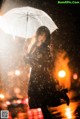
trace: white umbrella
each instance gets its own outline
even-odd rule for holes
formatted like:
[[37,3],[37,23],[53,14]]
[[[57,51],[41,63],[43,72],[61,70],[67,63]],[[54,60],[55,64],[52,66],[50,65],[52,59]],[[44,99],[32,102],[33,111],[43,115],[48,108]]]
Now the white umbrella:
[[32,37],[35,33],[37,29],[38,28],[43,25],[49,28],[49,29],[51,33],[58,28],[54,22],[50,17],[48,14],[41,10],[35,8],[29,7],[23,7],[19,8],[15,8],[11,10],[6,13],[1,17],[0,18],[0,28],[7,33],[12,35],[15,36],[26,38]]

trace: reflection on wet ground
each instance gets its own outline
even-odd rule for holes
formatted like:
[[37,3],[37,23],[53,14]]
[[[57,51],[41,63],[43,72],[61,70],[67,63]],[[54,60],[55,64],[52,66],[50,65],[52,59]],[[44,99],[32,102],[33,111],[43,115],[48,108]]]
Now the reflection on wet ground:
[[53,119],[80,119],[80,102],[79,101],[77,102],[71,102],[69,106],[65,105],[67,104],[63,104],[60,106],[56,107],[52,108],[54,107],[49,108],[53,116]]

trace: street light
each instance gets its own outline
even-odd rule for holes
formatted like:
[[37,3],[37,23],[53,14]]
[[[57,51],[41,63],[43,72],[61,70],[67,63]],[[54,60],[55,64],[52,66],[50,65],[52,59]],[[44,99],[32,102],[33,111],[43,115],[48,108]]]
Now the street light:
[[66,75],[66,71],[65,70],[61,70],[58,72],[58,76],[61,78],[64,78]]

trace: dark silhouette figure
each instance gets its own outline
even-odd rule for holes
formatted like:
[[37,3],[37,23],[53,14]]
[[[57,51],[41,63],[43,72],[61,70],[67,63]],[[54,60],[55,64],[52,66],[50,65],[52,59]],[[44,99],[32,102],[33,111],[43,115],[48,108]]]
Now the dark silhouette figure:
[[66,94],[66,90],[58,91],[56,90],[54,82],[52,77],[53,61],[52,56],[50,50],[50,32],[47,27],[43,26],[42,26],[39,28],[38,29],[36,33],[36,41],[35,43],[31,49],[29,55],[28,53],[26,57],[25,58],[25,62],[30,64],[31,68],[32,68],[29,82],[28,87],[28,91],[29,105],[31,109],[34,108],[39,108],[39,107],[41,108],[45,119],[52,119],[52,115],[50,113],[48,109],[48,106],[57,106],[61,104],[61,103],[60,99],[63,98],[67,103],[68,105],[69,103],[69,99],[67,95]]

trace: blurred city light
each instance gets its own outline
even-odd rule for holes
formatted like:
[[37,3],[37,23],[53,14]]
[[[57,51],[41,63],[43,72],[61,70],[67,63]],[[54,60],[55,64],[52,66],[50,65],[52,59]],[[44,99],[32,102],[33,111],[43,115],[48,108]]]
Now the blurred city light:
[[65,114],[67,117],[67,119],[72,119],[72,114],[71,109],[72,108],[68,107],[64,110],[66,110]]
[[26,104],[28,104],[28,98],[26,98],[25,102],[26,100]]
[[0,94],[0,99],[4,99],[4,95],[2,94]]
[[27,104],[28,106],[28,98],[25,98],[22,102],[23,104]]
[[41,112],[41,108],[38,108],[38,111]]
[[17,100],[17,104],[21,104],[21,100]]
[[12,104],[8,101],[5,103],[8,105]]
[[74,72],[73,77],[74,80],[78,79],[78,77],[77,73],[75,73]]
[[64,51],[60,51],[62,52],[57,53],[56,59],[54,65],[53,73],[53,77],[58,81],[59,86],[66,88],[70,88],[71,84],[71,71],[69,65],[68,65],[70,60],[69,57],[68,57],[66,52]]
[[60,78],[64,78],[66,75],[66,71],[62,70],[61,69],[58,73],[58,75]]
[[16,70],[15,73],[15,75],[19,76],[21,74],[19,70]]

